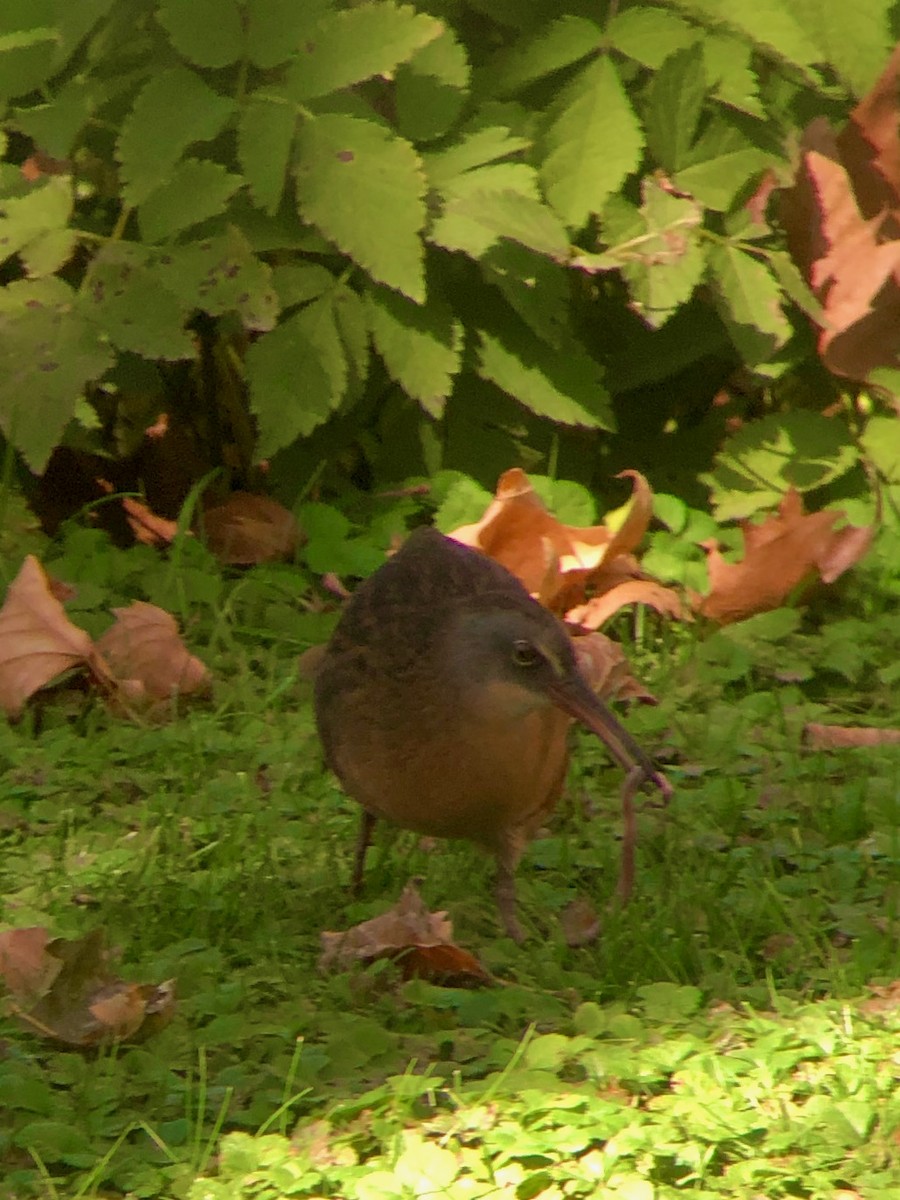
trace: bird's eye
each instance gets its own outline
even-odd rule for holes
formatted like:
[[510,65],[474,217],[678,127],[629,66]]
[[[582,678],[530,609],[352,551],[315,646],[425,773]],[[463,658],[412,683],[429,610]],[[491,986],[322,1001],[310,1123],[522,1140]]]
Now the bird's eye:
[[512,660],[515,666],[527,668],[537,666],[543,659],[539,650],[530,642],[526,640],[517,640],[513,643],[512,652]]

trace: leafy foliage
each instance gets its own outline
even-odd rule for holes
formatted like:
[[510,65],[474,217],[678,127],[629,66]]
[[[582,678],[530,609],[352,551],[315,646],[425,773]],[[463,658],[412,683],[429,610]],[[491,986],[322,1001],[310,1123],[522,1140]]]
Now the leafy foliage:
[[[114,452],[119,426],[177,406],[174,395],[223,410],[205,415],[206,466],[223,462],[244,478],[259,459],[275,457],[273,483],[294,501],[304,474],[324,457],[337,473],[349,442],[373,479],[397,478],[396,439],[418,449],[419,468],[472,467],[471,438],[484,442],[476,472],[484,483],[515,461],[529,467],[560,446],[580,479],[592,483],[600,434],[626,427],[633,445],[638,412],[648,460],[674,453],[671,436],[686,421],[683,398],[698,386],[706,406],[738,367],[756,372],[755,413],[775,410],[815,363],[802,309],[817,319],[817,302],[786,253],[784,234],[767,217],[762,179],[790,181],[785,139],[796,135],[800,112],[839,118],[871,86],[890,49],[890,9],[884,0],[869,0],[850,17],[837,0],[788,10],[774,0],[749,7],[727,0],[661,6],[626,3],[586,18],[576,6],[438,6],[387,0],[254,0],[42,2],[9,7],[0,18],[0,84],[8,140],[0,174],[0,243],[8,287],[0,312],[0,428],[33,471],[40,472],[60,443]],[[707,466],[727,429],[710,419],[702,436]],[[641,367],[638,389],[615,365],[624,346]],[[684,313],[706,336],[668,336],[668,325]],[[318,281],[314,292],[297,287],[304,272]]]

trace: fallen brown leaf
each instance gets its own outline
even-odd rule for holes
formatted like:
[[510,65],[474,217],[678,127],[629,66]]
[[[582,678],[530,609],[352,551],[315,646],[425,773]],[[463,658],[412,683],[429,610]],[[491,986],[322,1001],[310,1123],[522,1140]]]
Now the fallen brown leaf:
[[491,976],[472,955],[452,943],[452,922],[444,911],[429,912],[414,882],[410,881],[395,906],[381,915],[342,932],[323,932],[320,936],[323,949],[319,963],[320,969],[343,969],[356,962],[371,962],[381,958],[391,958],[399,963],[405,979],[417,975],[448,986],[470,986],[491,981]]
[[726,563],[714,541],[703,543],[707,553],[710,589],[695,605],[701,614],[723,626],[778,607],[794,590],[817,579],[831,583],[866,553],[874,535],[874,527],[847,527],[836,532],[833,527],[844,516],[838,509],[806,514],[799,493],[792,488],[783,498],[778,511],[759,525],[744,520],[741,525],[744,541],[744,558],[738,563]]
[[524,472],[515,467],[500,476],[494,499],[478,522],[452,530],[449,536],[494,558],[517,576],[529,592],[550,609],[561,614],[585,602],[588,588],[595,596],[641,573],[631,555],[645,534],[652,514],[652,493],[644,477],[632,470],[621,473],[633,481],[633,495],[616,529],[605,524],[582,528],[563,525],[547,510]]
[[592,903],[586,897],[575,897],[563,910],[560,915],[560,925],[567,945],[574,948],[587,945],[596,941],[601,931],[601,920]]
[[813,723],[807,723],[804,727],[804,740],[812,749],[832,749],[862,747],[871,747],[890,744],[900,744],[900,729],[872,727],[854,727]]
[[221,562],[232,565],[253,565],[292,558],[299,542],[300,530],[293,514],[276,501],[264,496],[243,492],[235,492],[222,504],[206,509],[203,515],[203,526],[208,546]]
[[174,981],[159,985],[140,985],[119,980],[110,973],[111,954],[106,950],[104,932],[97,928],[79,940],[49,939],[45,929],[35,928],[0,933],[0,975],[10,995],[12,1012],[27,1029],[63,1043],[82,1047],[131,1040],[139,1033],[143,1038],[169,1022],[174,1014]]
[[188,652],[179,634],[176,621],[170,614],[155,606],[144,602],[135,602],[127,607],[112,609],[118,620],[98,641],[97,646],[110,666],[120,684],[129,684],[128,693],[132,699],[144,695],[152,699],[165,700],[176,694],[189,694],[205,688],[209,683],[209,673],[202,662]]
[[605,699],[612,698],[627,700],[638,700],[644,703],[657,704],[656,698],[643,687],[631,673],[629,662],[620,645],[597,631],[573,639],[573,645],[580,670],[596,694]]
[[35,557],[28,556],[15,580],[9,587],[5,603],[0,611],[0,705],[10,717],[19,716],[28,697],[72,667],[87,667],[100,682],[110,684],[108,669],[87,634],[69,621],[62,606],[53,594],[48,578]]

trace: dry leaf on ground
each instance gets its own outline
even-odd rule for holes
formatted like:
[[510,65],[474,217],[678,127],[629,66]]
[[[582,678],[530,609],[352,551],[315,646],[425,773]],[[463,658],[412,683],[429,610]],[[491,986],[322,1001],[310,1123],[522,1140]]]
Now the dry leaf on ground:
[[812,749],[832,749],[862,747],[872,747],[891,744],[900,744],[900,729],[873,727],[854,727],[813,723],[807,723],[804,728],[804,740]]
[[320,936],[323,949],[319,964],[321,969],[343,969],[356,962],[371,962],[385,957],[397,960],[405,978],[420,977],[445,986],[470,986],[491,982],[491,976],[472,955],[452,943],[452,924],[445,911],[429,912],[415,883],[409,882],[396,905],[381,915],[343,932],[323,932]]
[[9,994],[11,1011],[27,1029],[70,1045],[85,1047],[146,1037],[168,1024],[174,1014],[174,981],[156,985],[138,985],[115,978],[110,971],[110,954],[105,948],[103,931],[97,928],[79,940],[49,939],[46,929],[36,927],[0,932],[0,977]]
[[28,556],[15,580],[9,587],[5,603],[0,611],[0,704],[9,716],[18,716],[29,696],[72,667],[87,667],[98,680],[106,684],[111,683],[106,666],[87,634],[70,622],[61,605],[52,592],[52,588],[42,567],[33,556]]
[[[664,603],[660,596],[669,590],[654,584],[655,591],[640,594],[632,590],[636,581],[642,582],[640,568],[631,553],[643,538],[652,515],[652,493],[645,478],[633,470],[621,473],[633,482],[633,493],[623,520],[615,530],[605,524],[582,528],[563,525],[545,507],[524,472],[516,468],[502,474],[494,498],[479,522],[452,530],[449,537],[476,548],[505,565],[543,605],[558,613],[568,615],[575,606],[584,606],[588,593],[597,597],[624,583],[632,584],[631,591],[620,593],[620,602],[611,612],[627,604],[651,602],[658,608]],[[671,592],[668,611],[673,612],[679,608],[677,594]]]
[[292,558],[299,543],[300,533],[298,524],[293,514],[276,501],[264,496],[236,491],[223,503],[205,510],[202,524],[208,546],[221,562],[232,565],[253,565]]
[[708,558],[710,592],[696,601],[698,612],[723,626],[778,607],[794,590],[817,579],[829,583],[862,558],[870,546],[875,528],[847,526],[835,532],[834,525],[844,517],[838,509],[806,514],[799,493],[792,488],[783,498],[778,511],[759,525],[744,520],[741,524],[744,540],[744,558],[738,563],[726,563],[715,541],[704,543]]
[[118,620],[98,641],[97,646],[112,669],[119,683],[125,685],[131,698],[143,696],[159,700],[169,699],[173,694],[190,694],[208,686],[210,677],[205,665],[187,650],[180,636],[175,619],[166,611],[145,602],[135,602],[128,607],[112,609]]
[[573,645],[580,670],[596,694],[604,699],[615,698],[625,700],[637,700],[644,703],[657,704],[656,698],[639,683],[631,673],[629,662],[620,645],[597,631],[573,639]]

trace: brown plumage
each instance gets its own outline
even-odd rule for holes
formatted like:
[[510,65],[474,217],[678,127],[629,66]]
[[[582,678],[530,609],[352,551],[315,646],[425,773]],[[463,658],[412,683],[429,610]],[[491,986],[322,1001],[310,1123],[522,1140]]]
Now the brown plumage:
[[486,847],[497,857],[497,902],[507,932],[518,941],[524,935],[516,917],[514,873],[525,847],[560,799],[568,763],[568,729],[574,717],[602,737],[619,763],[633,772],[635,786],[647,779],[668,792],[667,782],[593,693],[578,670],[571,641],[560,621],[532,599],[514,576],[496,562],[428,528],[413,532],[401,550],[356,590],[339,621],[318,670],[315,691],[317,725],[329,765],[364,811],[353,881],[361,881],[365,850],[376,818],[428,835],[469,839]]

